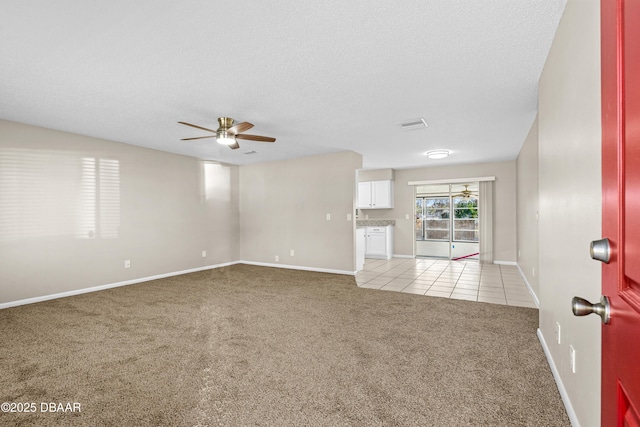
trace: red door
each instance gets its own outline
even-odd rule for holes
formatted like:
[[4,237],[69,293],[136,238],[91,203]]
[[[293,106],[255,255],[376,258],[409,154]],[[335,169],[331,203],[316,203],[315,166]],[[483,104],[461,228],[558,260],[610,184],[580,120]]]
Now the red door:
[[640,0],[601,0],[602,106],[602,122],[603,236],[611,241],[611,262],[603,265],[602,287],[603,295],[609,296],[611,307],[611,321],[602,325],[602,426],[640,426]]

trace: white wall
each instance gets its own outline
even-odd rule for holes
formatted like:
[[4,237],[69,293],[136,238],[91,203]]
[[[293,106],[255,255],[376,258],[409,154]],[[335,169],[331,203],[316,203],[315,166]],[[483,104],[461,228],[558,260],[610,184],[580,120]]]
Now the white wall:
[[[568,0],[566,7],[539,83],[539,261],[540,335],[546,344],[575,417],[581,426],[599,426],[600,422],[601,323],[598,316],[574,317],[571,311],[571,298],[577,295],[598,302],[601,292],[601,265],[589,257],[589,241],[601,238],[601,168],[600,25],[599,0]],[[569,344],[576,349],[576,374],[572,373],[569,364]],[[562,329],[562,343],[557,345],[554,340],[554,326],[558,321]]]
[[516,160],[517,172],[517,235],[518,265],[535,294],[539,295],[538,277],[539,277],[538,246],[538,217],[539,209],[538,200],[539,196],[538,185],[538,121],[537,116]]
[[[414,229],[414,187],[408,185],[408,181],[451,179],[495,176],[496,180],[494,184],[494,260],[499,261],[516,262],[516,164],[515,160],[506,162],[474,164],[395,170],[394,191],[395,200],[393,209],[361,210],[360,219],[369,214],[369,219],[394,219],[396,223],[394,231],[394,254],[406,256],[413,256],[415,238]],[[410,219],[405,219],[408,213]]]
[[[72,291],[238,260],[238,167],[205,163],[193,158],[12,122],[0,120],[0,304],[25,299]],[[124,269],[124,260],[130,260],[131,268]],[[202,250],[208,251],[205,259]]]
[[[362,165],[362,156],[353,152],[341,152],[331,154],[242,166],[240,170],[240,213],[241,259],[246,261],[294,266],[301,266],[346,272],[355,272],[355,216],[356,172]],[[329,213],[331,220],[325,219]],[[347,215],[351,215],[351,220],[347,220]],[[289,255],[293,248],[294,256]],[[277,255],[280,261],[274,261]]]

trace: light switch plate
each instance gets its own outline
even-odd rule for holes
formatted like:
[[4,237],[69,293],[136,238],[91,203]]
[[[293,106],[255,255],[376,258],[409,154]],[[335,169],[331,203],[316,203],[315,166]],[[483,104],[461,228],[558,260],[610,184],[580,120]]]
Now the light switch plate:
[[571,344],[569,347],[569,362],[571,371],[575,374],[576,372],[576,355],[574,347]]

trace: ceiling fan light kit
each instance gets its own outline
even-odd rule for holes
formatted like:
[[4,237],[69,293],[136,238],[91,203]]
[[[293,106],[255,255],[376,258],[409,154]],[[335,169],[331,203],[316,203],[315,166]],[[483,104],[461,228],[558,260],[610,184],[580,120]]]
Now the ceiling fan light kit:
[[251,129],[254,125],[247,122],[243,122],[233,126],[234,119],[227,117],[218,117],[219,127],[216,131],[186,122],[179,121],[178,123],[205,131],[214,133],[214,135],[201,137],[188,138],[184,138],[181,140],[190,140],[210,138],[216,138],[216,140],[219,144],[227,146],[232,149],[236,149],[240,148],[237,139],[251,140],[258,142],[275,142],[275,138],[255,135],[243,134],[242,132]]
[[428,158],[431,159],[442,159],[447,157],[451,154],[449,150],[432,150],[425,153]]
[[227,132],[223,131],[217,134],[216,141],[220,144],[230,146],[234,144],[235,144],[236,140],[234,136],[233,135],[229,135]]

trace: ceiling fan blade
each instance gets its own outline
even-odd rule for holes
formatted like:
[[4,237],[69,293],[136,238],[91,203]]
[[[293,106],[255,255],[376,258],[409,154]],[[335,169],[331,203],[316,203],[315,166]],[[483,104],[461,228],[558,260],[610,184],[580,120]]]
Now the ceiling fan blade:
[[239,134],[235,136],[238,139],[242,139],[255,141],[262,142],[274,142],[277,140],[274,138],[268,137],[255,135],[243,134]]
[[214,130],[213,130],[196,125],[184,122],[179,121],[178,123],[192,127],[207,131],[215,133],[218,131]]
[[229,146],[230,149],[236,149],[240,148],[240,146],[237,141],[234,144],[230,145]]
[[232,134],[236,134],[247,131],[247,130],[251,129],[254,125],[248,122],[243,122],[233,126],[228,129],[227,128],[227,132]]
[[209,138],[213,138],[217,137],[214,135],[210,135],[212,136],[197,137],[189,138],[185,138],[181,139],[182,141],[195,140]]

